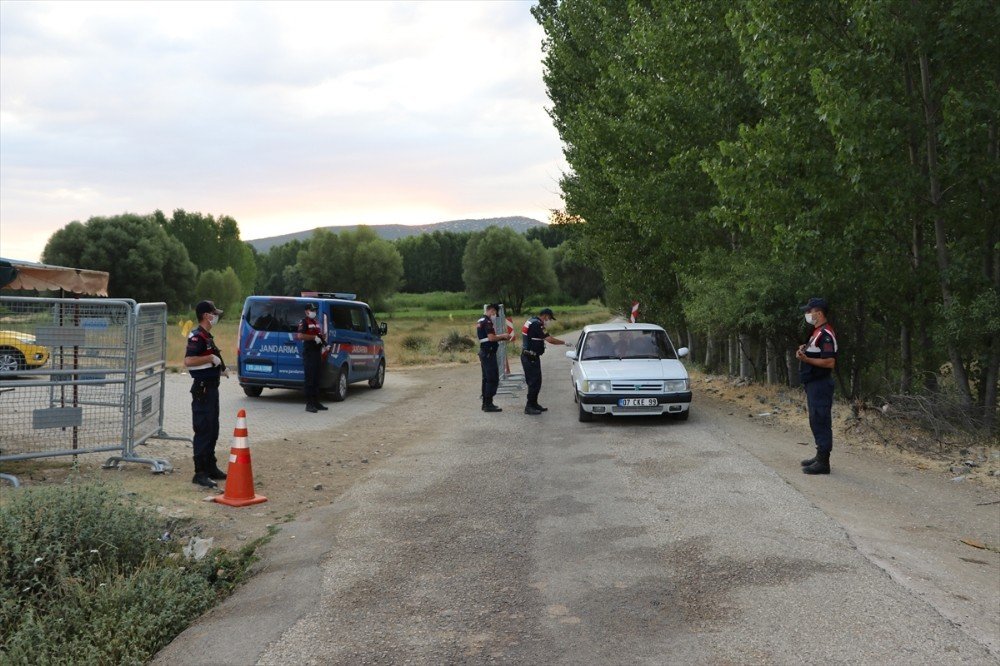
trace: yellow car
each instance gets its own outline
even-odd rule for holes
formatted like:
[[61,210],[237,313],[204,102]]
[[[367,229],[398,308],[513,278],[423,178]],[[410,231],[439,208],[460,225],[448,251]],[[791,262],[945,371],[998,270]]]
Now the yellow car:
[[10,373],[19,371],[36,369],[44,365],[49,360],[49,351],[46,347],[37,345],[35,336],[14,331],[0,330],[0,373]]

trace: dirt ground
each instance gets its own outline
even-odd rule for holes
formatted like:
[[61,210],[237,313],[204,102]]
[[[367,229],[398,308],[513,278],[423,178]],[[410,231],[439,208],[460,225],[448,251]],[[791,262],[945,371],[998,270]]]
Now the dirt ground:
[[[237,509],[206,501],[213,493],[189,483],[193,470],[188,447],[180,442],[152,440],[144,454],[167,457],[176,465],[172,475],[152,475],[146,467],[132,464],[110,471],[99,468],[107,456],[99,454],[79,456],[75,464],[68,459],[34,460],[6,464],[3,471],[17,475],[25,486],[62,483],[75,473],[89,480],[101,480],[120,487],[122,493],[152,507],[167,519],[172,538],[184,539],[192,535],[214,539],[214,546],[235,549],[268,533],[270,527],[290,520],[305,509],[327,504],[417,437],[406,415],[410,409],[426,409],[434,387],[449,381],[455,372],[470,372],[452,365],[393,370],[417,379],[402,399],[379,410],[377,418],[361,416],[332,431],[305,433],[269,440],[250,439],[256,493],[270,497],[266,503]],[[860,420],[852,417],[850,406],[839,402],[834,409],[836,446],[857,447],[915,468],[932,471],[960,483],[976,483],[1000,491],[1000,449],[975,442],[943,443],[934,441],[930,434],[864,413]],[[802,391],[744,383],[731,378],[693,373],[692,382],[696,402],[699,392],[730,402],[734,414],[779,428],[801,432],[804,458],[812,446]],[[220,463],[225,460],[229,439],[223,434],[218,449]],[[2,484],[0,494],[9,496],[10,485]],[[436,405],[446,411],[449,405]]]
[[[188,443],[165,440],[151,440],[140,451],[140,455],[166,458],[174,464],[173,473],[155,475],[145,465],[127,464],[114,471],[100,468],[108,454],[79,455],[75,463],[68,458],[40,459],[5,464],[3,471],[17,476],[23,486],[64,483],[71,475],[108,483],[121,488],[121,493],[151,507],[167,519],[172,538],[185,539],[192,535],[214,539],[214,546],[235,549],[254,539],[267,535],[270,527],[290,520],[302,511],[331,501],[383,461],[392,456],[414,436],[408,427],[405,412],[420,390],[409,389],[402,400],[383,409],[377,418],[361,416],[350,421],[348,426],[325,432],[306,432],[270,440],[255,437],[251,424],[249,438],[256,494],[267,496],[268,502],[241,508],[232,508],[208,500],[219,493],[189,483],[194,470]],[[421,383],[429,385],[448,376],[454,364],[431,368],[410,368],[393,372],[421,376]],[[216,452],[223,470],[231,441],[224,423]],[[10,495],[10,486],[5,483],[0,488],[0,495]]]
[[[935,472],[961,483],[969,482],[1000,490],[1000,447],[995,443],[976,441],[971,438],[940,439],[915,424],[885,418],[875,409],[863,409],[856,418],[849,404],[839,400],[834,406],[834,447],[847,446],[900,462],[917,469]],[[803,390],[748,383],[730,377],[693,372],[692,384],[695,397],[700,391],[732,404],[735,414],[745,413],[746,417],[772,426],[800,431],[805,453],[810,453],[812,445],[805,396]]]

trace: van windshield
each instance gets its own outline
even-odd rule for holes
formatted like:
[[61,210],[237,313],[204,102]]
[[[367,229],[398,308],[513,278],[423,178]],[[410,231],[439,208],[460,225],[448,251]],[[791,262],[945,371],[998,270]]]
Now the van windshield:
[[305,316],[303,304],[295,301],[253,301],[250,305],[245,316],[246,321],[254,330],[273,332],[296,332],[301,319]]

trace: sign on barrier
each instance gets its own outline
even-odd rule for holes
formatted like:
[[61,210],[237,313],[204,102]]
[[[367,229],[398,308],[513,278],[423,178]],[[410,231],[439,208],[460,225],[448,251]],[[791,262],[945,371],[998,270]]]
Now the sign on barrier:
[[[137,456],[135,448],[151,438],[190,440],[166,435],[162,428],[165,391],[167,310],[165,304],[138,304],[128,299],[58,299],[2,296],[0,300],[0,462],[41,457],[101,452],[118,452],[107,460],[105,467],[131,461],[150,465],[155,473],[173,469],[167,460]],[[0,475],[17,485],[16,477]]]

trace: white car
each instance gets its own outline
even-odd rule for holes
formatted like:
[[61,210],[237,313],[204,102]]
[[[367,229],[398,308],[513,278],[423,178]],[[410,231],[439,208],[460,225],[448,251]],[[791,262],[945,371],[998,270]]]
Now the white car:
[[576,350],[565,352],[573,362],[571,373],[580,421],[591,421],[594,415],[609,414],[617,416],[670,414],[679,420],[687,420],[692,396],[688,373],[679,359],[688,354],[688,348],[675,349],[665,330],[657,325],[645,323],[611,323],[585,326],[578,340]]

